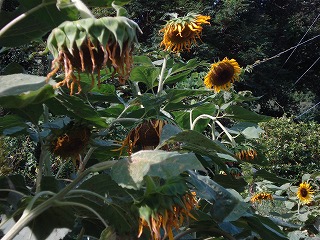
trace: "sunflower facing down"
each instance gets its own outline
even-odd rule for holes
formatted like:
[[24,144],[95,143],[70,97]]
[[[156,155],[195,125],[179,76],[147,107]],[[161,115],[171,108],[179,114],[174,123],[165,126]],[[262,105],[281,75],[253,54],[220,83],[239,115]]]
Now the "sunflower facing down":
[[308,204],[312,201],[313,197],[314,192],[315,193],[312,189],[310,184],[306,182],[302,182],[299,186],[299,187],[296,194],[298,199],[304,204]]
[[250,201],[253,203],[257,202],[262,203],[263,200],[271,200],[272,202],[273,198],[272,194],[263,192],[259,193],[258,193],[251,197]]
[[239,76],[241,72],[241,69],[239,65],[234,58],[229,60],[226,56],[223,60],[212,64],[210,69],[204,79],[204,84],[205,84],[207,88],[213,89],[216,93],[220,92],[220,90],[229,90],[233,82],[239,79]]
[[202,24],[211,24],[207,21],[211,18],[208,16],[193,14],[188,14],[187,16],[181,17],[176,17],[168,21],[166,25],[159,31],[164,33],[163,39],[160,46],[164,46],[165,51],[170,51],[176,53],[183,51],[185,49],[189,51],[193,43],[196,44],[196,40],[199,39],[203,29]]
[[[145,228],[149,229],[151,236],[151,240],[156,240],[167,239],[172,240],[174,239],[173,232],[174,229],[178,230],[182,227],[184,223],[188,221],[190,217],[194,219],[196,218],[190,213],[192,209],[197,208],[198,204],[195,193],[191,192],[193,193],[188,193],[182,196],[177,195],[175,197],[178,203],[173,203],[173,205],[167,207],[159,206],[155,211],[148,206],[144,206],[140,207],[140,216],[139,223],[138,238],[141,237]],[[166,204],[170,204],[170,202],[174,202],[170,197],[166,196],[163,198],[168,198],[163,202]]]

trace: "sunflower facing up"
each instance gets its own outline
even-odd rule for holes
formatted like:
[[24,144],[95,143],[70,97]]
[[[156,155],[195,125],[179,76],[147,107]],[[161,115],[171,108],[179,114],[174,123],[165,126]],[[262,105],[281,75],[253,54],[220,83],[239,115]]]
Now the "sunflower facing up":
[[311,185],[307,182],[302,182],[299,186],[298,190],[297,191],[296,195],[299,200],[300,201],[304,204],[308,204],[312,201],[314,192],[311,187]]
[[210,69],[204,79],[204,83],[207,88],[213,89],[216,93],[220,92],[220,90],[229,90],[233,82],[239,79],[239,76],[241,72],[241,69],[239,65],[234,58],[229,60],[226,56],[223,60],[212,64]]
[[210,16],[206,16],[195,14],[189,13],[187,16],[181,17],[176,16],[172,19],[167,22],[163,29],[159,31],[164,33],[162,42],[161,42],[160,46],[164,46],[164,51],[170,51],[176,53],[183,51],[185,49],[189,51],[193,43],[196,44],[196,40],[199,39],[203,29],[202,24],[211,24],[207,21],[210,20]]

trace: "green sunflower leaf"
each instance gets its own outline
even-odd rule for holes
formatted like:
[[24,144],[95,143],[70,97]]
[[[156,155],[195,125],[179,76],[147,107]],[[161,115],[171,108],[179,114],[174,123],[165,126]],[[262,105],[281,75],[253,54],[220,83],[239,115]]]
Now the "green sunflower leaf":
[[195,188],[198,197],[206,199],[211,205],[210,213],[213,218],[218,222],[227,221],[234,221],[245,215],[249,214],[248,210],[250,206],[248,203],[245,203],[239,193],[232,189],[227,189],[223,187],[211,179],[207,176],[202,176],[193,172],[189,171],[189,176],[188,180]]
[[79,97],[75,96],[64,95],[60,94],[61,95],[56,96],[55,100],[57,100],[63,107],[62,111],[61,111],[60,107],[56,108],[52,101],[45,103],[49,105],[49,109],[54,108],[58,111],[56,112],[62,114],[65,112],[68,112],[67,116],[75,116],[78,118],[83,119],[97,126],[102,127],[107,127],[108,125],[106,122],[96,110]]
[[156,67],[144,66],[138,66],[134,68],[133,68],[130,75],[130,80],[136,82],[141,82],[147,85],[148,88],[150,89],[156,85],[154,84],[160,73],[160,69]]
[[166,144],[179,142],[184,143],[180,146],[184,149],[192,151],[197,154],[204,155],[202,156],[207,156],[223,170],[227,173],[226,164],[225,166],[226,158],[224,155],[222,156],[218,153],[226,154],[235,159],[233,161],[237,161],[233,156],[235,155],[226,148],[223,144],[218,141],[211,140],[202,134],[196,131],[190,130],[185,131],[181,132],[170,138],[159,145],[158,148]]
[[[53,87],[50,85],[45,85],[39,89],[38,86],[44,85],[42,84],[44,83],[40,83],[38,84],[29,86],[21,85],[16,87],[8,88],[2,91],[2,96],[0,96],[0,105],[5,108],[23,108],[30,105],[36,104],[40,104],[47,100],[55,96]],[[32,89],[36,88],[38,90],[26,92],[22,92],[20,91],[24,91],[30,87]],[[3,78],[1,79],[0,77],[0,80],[3,80]]]
[[270,239],[279,240],[288,239],[288,238],[280,228],[271,220],[269,218],[257,215],[253,215],[255,216],[249,216],[243,217],[249,225],[253,231],[259,234],[262,239]]
[[160,150],[144,150],[133,154],[130,157],[130,159],[126,158],[121,160],[113,166],[111,174],[112,177],[120,186],[131,189],[140,189],[144,182],[144,178],[146,175],[151,176],[155,176],[160,177],[166,179],[176,176],[183,172],[187,170],[192,169],[205,170],[197,158],[193,153],[185,153],[181,154],[177,152],[168,152]]
[[35,0],[31,1],[27,0],[19,0],[20,6],[12,13],[10,18],[5,19],[6,21],[2,20],[0,23],[2,28],[0,31],[0,45],[2,46],[13,47],[28,43],[34,40],[39,39],[49,31],[57,26],[61,23],[67,20],[76,20],[78,16],[78,12],[76,8],[71,4],[68,8],[64,8],[59,10],[56,5],[57,3],[56,1],[48,0]]
[[235,105],[231,105],[225,109],[226,113],[227,113],[229,118],[241,121],[252,122],[257,123],[270,120],[272,118],[270,117],[265,115],[261,115],[246,109],[240,106]]
[[10,114],[3,117],[0,117],[0,133],[3,135],[12,135],[21,133],[25,133],[28,126],[27,125],[24,119],[17,115]]

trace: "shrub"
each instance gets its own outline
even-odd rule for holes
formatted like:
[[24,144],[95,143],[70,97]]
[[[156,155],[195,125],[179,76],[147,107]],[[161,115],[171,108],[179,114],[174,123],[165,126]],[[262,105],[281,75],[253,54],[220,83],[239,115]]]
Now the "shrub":
[[295,123],[292,119],[285,117],[275,118],[268,122],[261,123],[261,127],[265,132],[260,140],[259,140],[264,147],[266,156],[270,162],[268,168],[279,175],[287,178],[296,179],[300,178],[305,173],[315,171],[318,165],[320,158],[320,150],[318,146],[320,145],[320,136],[319,138],[320,125],[314,122],[307,122]]

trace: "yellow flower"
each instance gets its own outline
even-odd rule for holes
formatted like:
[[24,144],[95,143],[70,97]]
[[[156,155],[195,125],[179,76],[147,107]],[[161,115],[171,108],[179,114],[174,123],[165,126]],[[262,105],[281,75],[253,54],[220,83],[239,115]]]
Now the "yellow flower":
[[168,21],[166,25],[159,31],[164,33],[163,39],[160,46],[164,46],[164,50],[173,52],[177,53],[185,49],[189,51],[193,43],[196,44],[196,40],[199,39],[203,29],[201,25],[204,24],[211,24],[207,21],[211,18],[208,16],[199,15],[193,14],[188,14],[187,16],[179,18],[177,17]]
[[[195,194],[194,192],[183,195],[180,201],[182,203],[173,205],[168,209],[164,209],[160,210],[158,209],[154,211],[147,207],[152,213],[147,215],[140,215],[138,238],[142,235],[144,227],[149,228],[151,235],[152,240],[159,240],[168,238],[170,240],[174,240],[173,232],[173,228],[178,230],[186,220],[190,217],[195,219],[193,215],[189,212],[193,209],[196,208],[198,204],[196,198]],[[163,229],[163,236],[161,236],[161,229]]]
[[304,182],[300,184],[298,190],[296,194],[298,199],[304,204],[308,204],[312,201],[313,197],[314,192],[315,193],[312,189],[310,184],[306,182]]
[[252,196],[250,201],[253,203],[257,202],[261,203],[263,199],[264,200],[271,200],[272,202],[273,198],[272,195],[269,193],[262,192],[257,194],[256,194],[253,196]]
[[238,80],[241,72],[241,69],[239,65],[234,58],[230,60],[226,57],[223,60],[212,64],[210,69],[204,79],[204,84],[205,84],[207,88],[214,89],[215,92],[220,92],[220,90],[226,90],[230,89],[231,85],[234,81]]
[[244,149],[240,151],[235,153],[236,157],[241,160],[255,160],[253,159],[257,157],[257,151],[251,148],[247,148],[249,149]]

